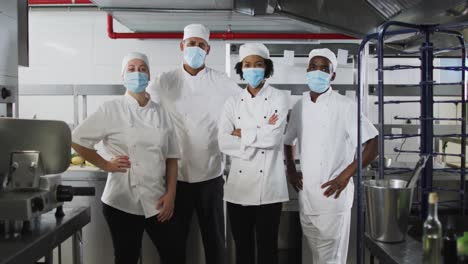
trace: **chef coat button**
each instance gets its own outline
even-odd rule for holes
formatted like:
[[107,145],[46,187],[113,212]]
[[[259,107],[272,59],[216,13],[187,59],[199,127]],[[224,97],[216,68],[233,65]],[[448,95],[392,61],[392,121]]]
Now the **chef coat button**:
[[275,110],[275,113],[277,113],[277,110]]
[[265,101],[267,101],[267,98],[265,98]]
[[264,120],[265,119],[268,117],[264,116]]
[[243,99],[240,100],[243,101]]
[[263,170],[260,170],[260,173],[263,173]]
[[242,170],[239,170],[239,173],[242,173]]
[[237,118],[240,119],[240,117]]
[[263,151],[260,153],[264,154],[266,152]]

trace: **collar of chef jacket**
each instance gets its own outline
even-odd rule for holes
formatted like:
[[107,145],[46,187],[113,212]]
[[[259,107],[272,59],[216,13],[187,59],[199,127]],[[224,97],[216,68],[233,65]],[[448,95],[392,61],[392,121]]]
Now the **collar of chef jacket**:
[[[318,97],[315,103],[325,103],[330,100],[333,90],[331,86],[330,85],[329,89]],[[314,103],[310,97],[310,92],[308,92],[309,100],[310,102]]]
[[143,106],[140,106],[137,100],[129,94],[127,93],[125,93],[124,97],[126,102],[127,102],[130,107],[140,108],[143,109],[147,109],[151,107],[152,107],[152,102],[151,98],[149,94],[147,94],[148,98],[148,101],[146,105],[142,107]]
[[189,73],[184,69],[183,65],[182,63],[181,69],[182,67],[183,76],[187,79],[201,78],[207,74],[208,72],[206,64],[203,69],[194,76]]
[[252,96],[248,90],[248,89],[246,86],[243,90],[241,97],[241,99],[247,100],[252,99],[256,99],[263,98],[263,100],[267,100],[271,93],[270,85],[266,82],[262,88],[257,94],[255,97],[252,97]]

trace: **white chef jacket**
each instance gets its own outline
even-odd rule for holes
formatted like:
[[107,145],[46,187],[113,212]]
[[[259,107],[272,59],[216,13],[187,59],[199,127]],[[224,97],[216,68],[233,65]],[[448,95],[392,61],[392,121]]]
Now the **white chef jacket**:
[[[296,103],[292,110],[285,137],[285,145],[292,145],[295,138],[297,138],[301,159],[301,168],[303,176],[303,190],[299,192],[299,205],[302,212],[307,215],[314,215],[338,213],[344,212],[352,207],[354,192],[354,186],[352,178],[348,185],[341,193],[338,199],[323,196],[326,189],[322,189],[321,185],[335,178],[350,164],[354,161],[357,145],[357,107],[354,101],[333,91],[331,87],[324,94],[320,95],[315,103],[311,101],[309,92],[304,94],[301,100]],[[377,130],[367,118],[362,117],[362,141],[365,142],[377,136]]]
[[144,215],[148,218],[160,213],[156,208],[156,204],[160,197],[166,193],[166,158],[180,158],[179,150],[169,115],[161,106],[150,100],[145,106],[141,107],[134,98],[127,94],[120,98],[104,103],[99,109],[80,124],[73,132],[72,141],[77,144],[92,150],[96,144],[102,140],[106,151],[113,156],[124,155],[128,156],[131,162],[131,168],[124,173],[117,172],[109,173],[104,191],[101,199],[103,203],[125,212],[137,215]]
[[206,67],[195,76],[190,75],[181,66],[180,68],[164,73],[156,79],[150,86],[149,92],[156,95],[157,99],[170,114],[178,140],[182,159],[179,161],[178,180],[192,183],[206,181],[222,175],[223,169],[222,155],[218,147],[217,132],[217,125],[222,108],[227,98],[238,93],[241,89],[235,82],[228,78],[225,74]]
[[[257,205],[289,201],[283,154],[283,139],[288,111],[288,97],[280,91],[267,84],[253,98],[246,88],[235,96],[229,98],[225,105],[220,119],[218,140],[221,151],[231,157],[231,166],[229,175],[224,188],[224,200],[233,203],[245,205]],[[277,114],[279,118],[275,125],[268,124],[268,120],[273,114]],[[232,131],[241,128],[241,138],[231,135]]]

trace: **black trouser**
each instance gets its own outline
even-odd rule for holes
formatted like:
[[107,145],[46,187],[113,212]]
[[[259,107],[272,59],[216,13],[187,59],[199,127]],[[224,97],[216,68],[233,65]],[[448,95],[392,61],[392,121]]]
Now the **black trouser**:
[[206,264],[224,264],[226,260],[225,235],[223,205],[223,187],[224,181],[222,177],[218,177],[214,179],[197,183],[190,183],[178,181],[175,206],[175,216],[178,228],[180,229],[181,239],[180,243],[184,249],[179,254],[183,255],[184,259],[186,258],[186,243],[189,232],[193,211],[195,210],[197,214],[205,252]]
[[227,207],[231,229],[236,248],[236,264],[255,264],[255,248],[257,248],[257,264],[278,264],[278,235],[282,203],[278,203],[253,206],[244,206],[227,202]]
[[115,264],[137,264],[140,254],[144,229],[158,250],[162,264],[184,264],[183,259],[179,253],[180,247],[177,243],[176,235],[177,229],[173,219],[163,223],[159,222],[155,216],[146,219],[142,216],[127,213],[110,206],[103,203],[103,213],[109,227],[112,238],[114,250],[114,256]]

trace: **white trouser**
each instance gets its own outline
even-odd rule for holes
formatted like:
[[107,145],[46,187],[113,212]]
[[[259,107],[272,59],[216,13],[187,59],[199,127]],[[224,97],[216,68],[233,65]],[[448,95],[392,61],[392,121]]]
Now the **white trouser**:
[[300,214],[300,218],[303,232],[307,240],[313,256],[313,264],[346,264],[349,241],[350,227],[351,223],[351,209],[348,212],[336,214],[318,215],[308,215]]

